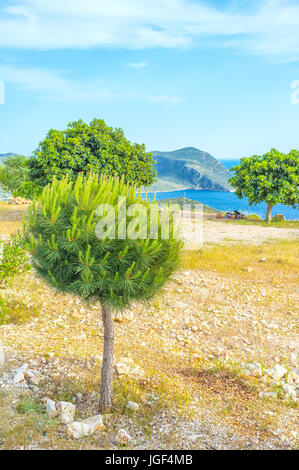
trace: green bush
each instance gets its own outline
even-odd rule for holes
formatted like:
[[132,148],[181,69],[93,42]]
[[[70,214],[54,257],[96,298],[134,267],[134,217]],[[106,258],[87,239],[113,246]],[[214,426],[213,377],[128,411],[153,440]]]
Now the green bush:
[[16,234],[12,234],[8,240],[4,241],[0,241],[0,248],[1,252],[0,257],[0,287],[7,283],[11,282],[14,277],[30,270],[27,253],[25,251],[25,241],[22,234],[18,233]]
[[248,220],[262,220],[260,216],[256,214],[249,214],[247,217]]
[[285,222],[285,218],[284,216],[280,214],[275,214],[277,215],[274,215],[272,219],[272,223],[283,223]]

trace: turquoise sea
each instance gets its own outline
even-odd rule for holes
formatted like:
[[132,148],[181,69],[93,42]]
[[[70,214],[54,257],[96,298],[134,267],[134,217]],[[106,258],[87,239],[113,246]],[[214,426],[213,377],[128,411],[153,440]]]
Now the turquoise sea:
[[[185,190],[166,192],[162,192],[156,193],[156,199],[161,200],[171,198],[183,197],[198,201],[211,207],[217,209],[224,211],[228,211],[239,210],[247,214],[251,213],[255,213],[264,218],[266,213],[266,204],[264,203],[253,206],[250,206],[246,198],[240,199],[232,192],[198,190],[188,189],[190,190]],[[282,205],[276,205],[273,209],[273,215],[278,214],[283,214],[287,220],[299,220],[299,209],[294,209],[288,206]],[[221,163],[229,169],[238,164],[239,160],[222,160]],[[154,198],[154,193],[148,193],[150,198]]]

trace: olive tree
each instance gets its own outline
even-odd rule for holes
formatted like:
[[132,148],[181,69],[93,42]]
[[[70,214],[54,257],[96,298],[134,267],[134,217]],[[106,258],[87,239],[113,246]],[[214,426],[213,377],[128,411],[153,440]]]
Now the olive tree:
[[295,208],[299,203],[299,150],[291,150],[288,154],[284,154],[275,149],[271,149],[269,152],[261,156],[255,155],[249,158],[245,158],[241,159],[240,164],[230,169],[234,172],[234,176],[229,180],[231,185],[235,188],[235,194],[240,198],[247,197],[250,205],[265,202],[267,203],[266,221],[270,224],[273,206],[276,204],[282,204],[289,205]]
[[109,127],[102,119],[95,119],[88,124],[80,120],[69,123],[67,129],[61,130],[50,129],[35,151],[29,161],[30,170],[29,177],[33,184],[38,188],[43,188],[55,178],[60,179],[67,174],[74,181],[81,172],[86,174],[92,172],[109,176],[124,176],[126,182],[146,187],[150,186],[156,179],[156,171],[153,166],[154,162],[151,153],[146,152],[144,144],[132,143],[126,138],[122,129]]

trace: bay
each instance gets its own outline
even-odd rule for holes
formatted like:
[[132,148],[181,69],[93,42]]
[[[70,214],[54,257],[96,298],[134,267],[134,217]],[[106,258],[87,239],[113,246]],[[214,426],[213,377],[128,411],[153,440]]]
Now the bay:
[[[267,206],[265,202],[251,207],[247,198],[240,199],[232,192],[213,191],[201,190],[187,189],[185,190],[156,193],[156,199],[159,200],[182,197],[198,201],[211,207],[223,211],[228,211],[239,210],[247,214],[253,213],[258,215],[263,218],[265,217]],[[280,204],[273,207],[273,215],[278,214],[284,215],[287,220],[299,220],[299,210],[291,207]],[[221,160],[221,162],[225,167],[229,169],[239,163],[239,160]],[[154,198],[154,193],[148,193],[150,199]]]

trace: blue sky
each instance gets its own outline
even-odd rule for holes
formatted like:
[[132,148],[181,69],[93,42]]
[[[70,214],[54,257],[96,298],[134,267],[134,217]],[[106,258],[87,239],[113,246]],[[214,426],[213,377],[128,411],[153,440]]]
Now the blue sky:
[[0,105],[0,153],[11,151],[30,155],[50,128],[64,129],[68,122],[81,118],[88,122],[95,117],[102,118],[110,125],[123,128],[129,140],[146,144],[148,150],[171,150],[187,146],[193,146],[209,152],[218,158],[235,158],[263,153],[275,146],[283,152],[299,147],[299,102],[299,49],[299,1],[283,0],[235,1],[165,0],[49,0],[0,0],[0,79],[5,85],[5,104]]

